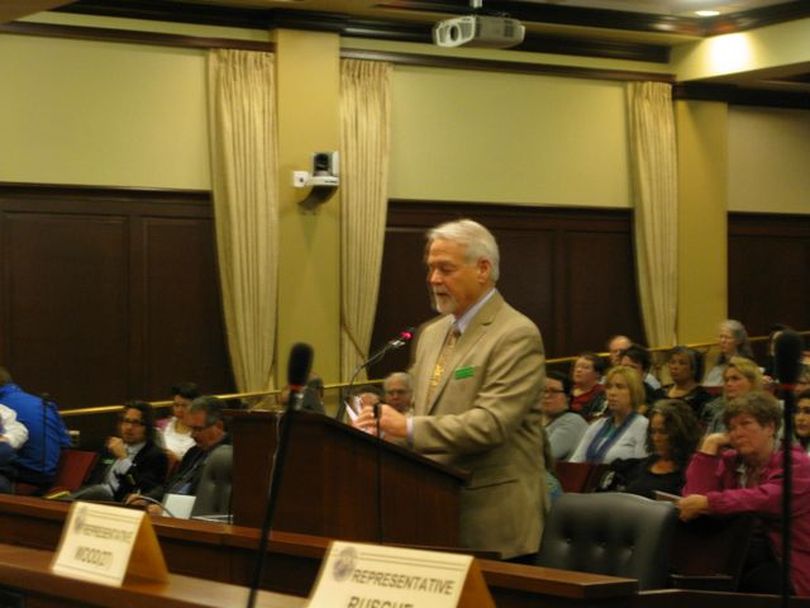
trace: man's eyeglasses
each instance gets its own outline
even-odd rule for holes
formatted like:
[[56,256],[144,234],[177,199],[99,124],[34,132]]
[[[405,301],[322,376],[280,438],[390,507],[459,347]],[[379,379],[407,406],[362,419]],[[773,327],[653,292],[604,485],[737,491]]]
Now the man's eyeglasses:
[[144,425],[144,421],[139,419],[123,418],[119,419],[119,420],[121,424],[127,424],[139,426]]

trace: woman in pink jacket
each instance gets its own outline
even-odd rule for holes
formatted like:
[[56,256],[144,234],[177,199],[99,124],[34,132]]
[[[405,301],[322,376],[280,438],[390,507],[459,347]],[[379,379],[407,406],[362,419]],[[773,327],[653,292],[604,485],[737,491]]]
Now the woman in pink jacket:
[[[783,469],[782,454],[777,438],[780,425],[781,411],[775,399],[767,393],[755,390],[732,400],[726,406],[724,419],[728,432],[708,435],[687,469],[683,497],[678,504],[681,519],[686,521],[703,514],[718,515],[750,513],[758,516],[740,584],[740,592],[780,593],[782,540],[781,510]],[[791,567],[792,593],[801,596],[810,596],[810,459],[801,448],[793,448],[793,477]]]

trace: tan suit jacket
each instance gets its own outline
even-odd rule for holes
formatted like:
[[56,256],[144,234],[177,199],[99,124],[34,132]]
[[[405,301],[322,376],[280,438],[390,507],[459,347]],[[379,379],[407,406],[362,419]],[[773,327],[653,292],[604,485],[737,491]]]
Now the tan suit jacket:
[[510,307],[497,291],[475,316],[455,345],[441,381],[427,403],[429,385],[436,361],[453,320],[451,315],[441,317],[427,324],[420,333],[412,373],[414,384],[413,448],[436,460],[471,472],[471,478],[461,497],[461,544],[472,549],[500,552],[504,558],[536,552],[539,546],[546,495],[540,416],[538,403],[545,377],[542,339],[536,326],[526,317]]

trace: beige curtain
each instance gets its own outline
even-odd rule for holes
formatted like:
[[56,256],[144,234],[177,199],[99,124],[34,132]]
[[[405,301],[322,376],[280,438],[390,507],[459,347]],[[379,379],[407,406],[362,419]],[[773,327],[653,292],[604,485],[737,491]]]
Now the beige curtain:
[[389,157],[390,90],[391,66],[382,62],[343,60],[341,64],[341,265],[341,374],[345,380],[367,355],[376,311],[387,207],[387,192]]
[[641,309],[648,342],[652,346],[674,345],[676,337],[677,278],[677,169],[675,131],[670,85],[665,83],[634,82],[628,84],[628,116],[636,248],[636,262]]
[[211,170],[218,258],[227,340],[234,377],[239,391],[252,391],[272,388],[276,327],[277,289],[278,207],[274,58],[273,54],[232,50],[212,50],[209,55],[208,87]]

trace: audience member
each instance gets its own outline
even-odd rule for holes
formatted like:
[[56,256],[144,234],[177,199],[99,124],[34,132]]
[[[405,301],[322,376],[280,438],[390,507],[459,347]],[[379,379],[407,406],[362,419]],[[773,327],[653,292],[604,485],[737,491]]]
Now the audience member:
[[[298,395],[298,400],[296,406],[300,410],[323,414],[325,411],[323,400],[324,396],[324,386],[322,378],[316,372],[311,372],[303,389]],[[283,409],[288,407],[290,391],[289,386],[285,386],[280,392],[277,397],[276,406]]]
[[100,456],[99,461],[87,485],[72,494],[71,498],[85,500],[121,501],[130,494],[147,492],[164,482],[167,472],[168,460],[165,452],[156,442],[156,432],[152,407],[149,403],[142,401],[131,401],[126,403],[118,421],[118,435],[107,438],[105,449]]
[[394,372],[387,376],[383,382],[384,396],[384,402],[391,406],[398,411],[402,413],[406,413],[411,411],[413,407],[413,394],[411,376],[405,372]]
[[679,495],[684,484],[686,467],[700,440],[702,432],[698,421],[690,407],[682,401],[675,399],[663,399],[655,403],[650,412],[650,423],[648,429],[647,448],[651,455],[642,459],[621,459],[611,462],[611,469],[605,476],[600,486],[600,490],[626,492],[654,498],[656,491]]
[[542,414],[542,422],[544,426],[553,459],[559,461],[566,460],[573,454],[588,426],[583,417],[569,410],[569,396],[571,388],[571,380],[567,375],[552,370],[547,375],[544,393],[541,404]]
[[696,417],[700,419],[705,405],[713,398],[699,383],[703,375],[703,357],[699,351],[685,346],[676,346],[668,354],[667,364],[669,373],[673,383],[663,388],[667,398],[674,399],[679,399],[687,403],[692,409]]
[[570,461],[576,462],[609,463],[619,458],[641,458],[647,456],[646,439],[648,420],[637,412],[644,403],[644,391],[640,377],[635,369],[624,366],[618,366],[610,369],[607,373],[605,387],[608,410],[607,415],[589,426]]
[[183,458],[185,454],[195,443],[190,430],[185,421],[187,411],[193,400],[200,396],[198,386],[190,381],[172,385],[171,390],[173,398],[173,415],[161,429],[163,445],[166,449],[173,453],[178,460]]
[[[770,329],[767,342],[767,347],[765,359],[763,367],[763,373],[766,378],[773,379],[775,376],[775,361],[774,357],[775,351],[775,343],[779,336],[786,330],[793,330],[789,326],[779,323],[775,323]],[[771,380],[766,380],[767,384]]]
[[796,396],[796,402],[794,418],[796,440],[809,455],[810,453],[810,389],[807,389]]
[[[781,586],[782,509],[783,455],[777,440],[781,419],[780,407],[774,397],[762,391],[753,391],[729,401],[724,412],[724,422],[729,432],[708,434],[687,469],[684,496],[678,503],[681,519],[687,521],[703,514],[722,515],[752,512],[757,518],[740,583],[740,591],[759,593],[779,593]],[[790,576],[793,594],[810,597],[810,459],[800,447],[794,447],[792,452],[793,472],[791,569]]]
[[0,366],[0,403],[16,412],[16,420],[27,430],[27,442],[24,438],[17,447],[15,468],[17,480],[37,486],[42,493],[50,487],[54,480],[62,449],[71,446],[70,438],[62,418],[55,404],[47,399],[27,393],[14,383],[10,373],[6,368]]
[[570,409],[588,420],[598,417],[603,414],[605,409],[604,390],[600,380],[604,372],[604,365],[602,359],[594,353],[586,352],[580,354],[571,368],[571,378],[573,382],[573,388],[571,392]]
[[317,374],[312,371],[304,387],[300,405],[301,410],[321,414],[325,414],[324,397],[324,384],[322,378]]
[[632,341],[629,337],[622,335],[615,335],[608,340],[607,348],[609,355],[609,359],[610,367],[615,367],[621,364],[621,358],[624,351],[632,345]]
[[729,319],[720,323],[718,342],[720,353],[714,365],[707,371],[702,383],[705,386],[721,386],[723,382],[723,371],[732,357],[738,356],[753,360],[753,353],[750,346],[747,333],[744,326],[737,320]]
[[0,404],[0,493],[12,493],[12,481],[16,476],[18,456],[18,451],[27,441],[29,435],[26,427],[17,420],[16,412],[10,408]]
[[707,403],[704,409],[701,421],[705,428],[707,434],[725,432],[724,419],[724,412],[726,404],[731,400],[751,391],[760,391],[763,387],[763,376],[758,366],[754,361],[742,357],[734,356],[728,362],[723,373],[723,395]]
[[230,443],[230,439],[225,430],[223,416],[224,403],[218,398],[213,396],[200,396],[192,401],[186,416],[186,423],[190,429],[196,445],[187,451],[176,471],[167,482],[143,493],[145,499],[133,493],[125,500],[129,504],[140,504],[146,506],[148,511],[153,514],[159,514],[164,510],[158,504],[147,504],[151,501],[160,502],[166,494],[196,495],[197,487],[201,478],[203,467],[209,455],[218,447]]
[[[645,404],[651,404],[661,398],[665,397],[664,393],[660,388],[660,384],[655,379],[655,384],[652,383],[653,377],[650,373],[652,362],[650,351],[646,348],[638,344],[633,344],[623,352],[621,358],[621,365],[629,367],[637,371],[639,377],[642,381],[645,394]],[[640,413],[646,414],[647,405],[645,405],[640,408]]]

